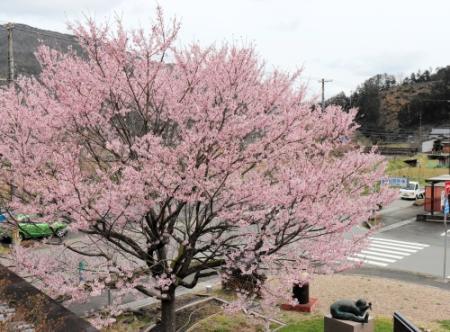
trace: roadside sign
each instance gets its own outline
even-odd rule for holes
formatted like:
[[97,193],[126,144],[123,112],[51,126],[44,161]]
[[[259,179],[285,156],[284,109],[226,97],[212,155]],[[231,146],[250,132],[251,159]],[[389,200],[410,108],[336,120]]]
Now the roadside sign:
[[407,187],[409,183],[409,179],[408,178],[400,177],[390,177],[388,178],[382,178],[380,182],[382,186],[397,187],[403,188]]
[[387,178],[382,178],[380,181],[381,186],[388,186],[389,184],[389,179]]
[[442,211],[444,208],[446,197],[446,195],[445,190],[442,190],[441,193],[441,198],[440,207]]

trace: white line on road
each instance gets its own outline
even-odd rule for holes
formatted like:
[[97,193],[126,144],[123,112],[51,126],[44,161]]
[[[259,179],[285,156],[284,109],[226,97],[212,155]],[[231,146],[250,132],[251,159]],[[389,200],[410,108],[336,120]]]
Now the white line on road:
[[401,254],[403,256],[408,256],[411,254],[409,253],[400,253],[397,251],[388,250],[376,248],[371,247],[369,248],[371,252],[379,252],[386,253]]
[[382,267],[386,267],[389,263],[394,263],[402,259],[428,247],[428,244],[413,242],[400,241],[381,238],[373,237],[369,237],[369,246],[347,258],[349,260]]
[[399,244],[386,241],[382,240],[373,240],[372,239],[371,244],[376,244],[389,245],[394,246],[400,248],[412,249],[416,249],[420,250],[426,248],[425,246],[411,245]]
[[385,263],[381,263],[368,260],[361,259],[357,258],[350,257],[346,258],[350,261],[361,262],[368,264],[383,267],[385,267],[389,264]]
[[410,242],[394,240],[383,238],[373,237],[369,237],[370,240],[384,241],[389,242],[401,244],[410,245],[415,245],[425,247],[429,247],[429,245],[427,244],[420,243],[414,242]]
[[377,244],[371,243],[369,247],[370,250],[370,247],[373,247],[385,249],[389,249],[396,250],[397,252],[401,251],[399,252],[415,253],[419,251],[417,250],[403,248],[399,248],[395,246],[381,244]]
[[383,257],[399,259],[401,259],[405,256],[392,255],[392,254],[381,253],[370,250],[361,250],[361,253],[366,254],[378,256]]
[[355,254],[355,256],[365,259],[375,260],[378,261],[390,263],[394,263],[396,261],[395,259],[391,259],[379,257],[374,256],[365,254]]

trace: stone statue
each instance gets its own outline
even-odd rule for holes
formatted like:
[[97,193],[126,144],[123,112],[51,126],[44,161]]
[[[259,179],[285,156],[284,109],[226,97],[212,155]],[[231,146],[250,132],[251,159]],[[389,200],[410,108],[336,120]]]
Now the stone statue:
[[368,304],[364,299],[360,299],[355,302],[348,300],[341,300],[337,301],[330,306],[330,310],[332,317],[336,319],[347,320],[363,323],[367,323],[369,316],[368,310],[372,308],[370,301]]

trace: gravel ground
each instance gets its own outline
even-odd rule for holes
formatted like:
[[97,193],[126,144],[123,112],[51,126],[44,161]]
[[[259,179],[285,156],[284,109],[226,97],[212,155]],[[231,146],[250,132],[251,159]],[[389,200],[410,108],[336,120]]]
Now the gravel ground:
[[432,331],[441,330],[436,328],[439,324],[435,323],[439,320],[450,320],[450,291],[443,290],[438,288],[393,280],[374,277],[351,275],[335,275],[326,276],[316,276],[310,284],[310,296],[320,299],[316,311],[323,313],[329,313],[329,308],[330,304],[339,299],[348,299],[355,300],[359,298],[364,298],[371,302],[373,310],[372,315],[376,316],[378,315],[392,317],[394,311],[399,312],[419,327],[431,329]]

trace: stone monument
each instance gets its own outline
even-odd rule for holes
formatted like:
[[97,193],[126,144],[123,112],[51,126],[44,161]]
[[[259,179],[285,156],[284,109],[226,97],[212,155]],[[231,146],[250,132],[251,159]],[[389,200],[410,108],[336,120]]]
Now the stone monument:
[[373,319],[369,317],[369,310],[371,310],[371,303],[361,299],[354,301],[348,300],[341,300],[337,301],[330,306],[330,311],[331,315],[325,316],[324,321],[324,332],[373,332],[374,328]]

